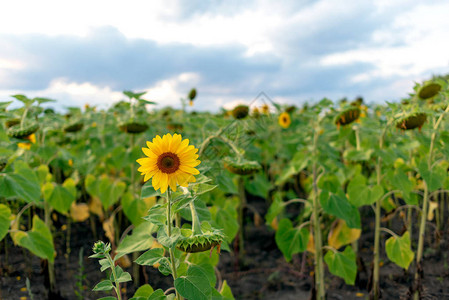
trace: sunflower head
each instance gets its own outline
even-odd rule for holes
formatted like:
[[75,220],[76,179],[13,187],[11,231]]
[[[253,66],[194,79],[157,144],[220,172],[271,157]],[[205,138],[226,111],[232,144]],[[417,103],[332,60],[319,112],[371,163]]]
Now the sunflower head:
[[288,106],[285,111],[288,113],[292,113],[296,111],[296,109],[297,109],[295,105],[290,105],[292,106]]
[[119,129],[124,132],[131,134],[135,134],[144,132],[145,131],[149,128],[147,124],[141,122],[130,120],[128,122],[124,122],[120,124],[119,125]]
[[167,124],[167,128],[168,130],[177,131],[182,131],[183,129],[183,124],[181,123],[170,122]]
[[289,127],[291,123],[291,119],[289,113],[285,112],[284,112],[280,114],[278,121],[280,126],[284,128],[285,129]]
[[18,118],[14,118],[6,120],[5,124],[7,128],[9,128],[20,123],[20,119]]
[[189,145],[189,139],[182,140],[181,134],[165,134],[162,138],[158,135],[151,142],[147,141],[148,148],[142,148],[142,150],[147,157],[136,160],[142,166],[138,169],[144,177],[144,181],[148,181],[152,177],[152,185],[155,190],[160,189],[160,193],[165,193],[169,185],[173,191],[176,191],[178,185],[185,187],[191,182],[196,182],[195,176],[200,172],[194,168],[200,164],[197,153],[198,150],[193,145]]
[[63,127],[64,132],[67,132],[74,133],[79,131],[82,130],[83,126],[84,125],[82,121],[78,120],[75,121],[70,123]]
[[29,124],[25,124],[22,126],[19,124],[13,126],[8,129],[7,133],[9,137],[11,137],[19,139],[25,139],[29,136],[34,133],[39,129],[39,125],[36,123],[27,123]]
[[258,118],[260,116],[260,112],[258,108],[256,107],[254,107],[252,111],[252,115],[254,118]]
[[192,101],[196,98],[197,92],[195,88],[192,88],[189,93],[188,96],[188,98],[191,102]]
[[241,160],[239,161],[230,157],[225,157],[223,160],[225,168],[231,172],[231,173],[241,175],[249,175],[258,172],[261,168],[260,164],[258,162],[254,161]]
[[262,113],[267,115],[269,114],[269,110],[270,110],[268,105],[266,104],[265,103],[262,107]]
[[337,126],[346,125],[347,125],[357,120],[360,116],[361,111],[359,107],[350,107],[338,114],[335,119],[335,123]]
[[440,84],[433,82],[429,82],[420,87],[417,94],[420,99],[425,100],[430,99],[437,95],[440,91],[442,87],[441,86]]
[[219,248],[225,237],[221,231],[213,228],[208,229],[210,230],[206,230],[200,234],[193,234],[192,229],[182,229],[181,232],[182,237],[178,241],[176,247],[180,250],[189,253],[203,252],[215,247]]
[[396,125],[397,128],[403,130],[411,130],[417,128],[421,129],[425,122],[426,122],[427,116],[425,113],[421,112],[417,112],[417,113],[410,114],[404,117],[397,122]]
[[235,119],[242,119],[246,117],[248,115],[249,111],[249,107],[246,105],[238,105],[232,110],[232,114]]

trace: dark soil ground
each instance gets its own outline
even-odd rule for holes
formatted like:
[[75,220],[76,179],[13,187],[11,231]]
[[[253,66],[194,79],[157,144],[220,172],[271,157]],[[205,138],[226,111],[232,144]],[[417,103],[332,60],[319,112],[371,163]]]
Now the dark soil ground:
[[[275,244],[274,231],[264,225],[257,227],[251,223],[252,217],[248,209],[247,214],[248,223],[245,229],[247,253],[243,262],[237,263],[233,253],[222,252],[218,266],[222,279],[227,280],[236,299],[265,299],[294,300],[309,299],[313,281],[310,275],[313,269],[313,257],[309,255],[295,255],[291,263],[287,263]],[[96,299],[108,294],[90,292],[94,285],[103,278],[96,259],[88,259],[95,239],[90,229],[89,221],[72,224],[71,245],[72,250],[68,260],[64,257],[65,249],[65,236],[61,234],[55,237],[55,242],[58,253],[55,264],[57,287],[60,293],[59,297],[52,296],[52,299]],[[48,298],[42,261],[25,250],[14,246],[8,235],[8,256],[6,258],[4,240],[1,244],[0,257],[0,299],[31,299],[26,288],[26,278],[30,279],[31,291],[34,300],[44,299]],[[446,223],[439,237],[439,248],[435,244],[435,233],[434,226],[428,226],[428,230],[424,263],[424,287],[427,299],[449,299],[449,249],[448,236],[449,224]],[[363,232],[359,242],[359,252],[363,268],[360,272],[355,286],[347,286],[343,280],[328,273],[325,277],[329,300],[338,299],[350,300],[355,299],[368,299],[367,284],[369,278],[372,255],[374,217],[370,208],[362,209]],[[385,255],[383,242],[382,244],[381,287],[384,299],[407,299],[407,293],[412,281],[414,265],[407,272],[390,262]],[[173,285],[171,277],[165,277],[152,268],[144,268],[148,283],[155,288],[166,289]],[[82,282],[84,287],[78,298],[75,293],[78,289],[76,275],[80,272],[79,253],[81,248],[85,249],[82,263],[85,277]],[[264,216],[267,206],[263,200],[251,199],[250,203]],[[130,298],[136,289],[129,283],[123,289],[125,299]],[[402,223],[397,221],[392,224],[382,224],[398,233],[402,231]],[[384,242],[389,237],[385,236],[381,239]],[[415,239],[417,229],[413,232]],[[97,224],[98,231],[101,226]]]

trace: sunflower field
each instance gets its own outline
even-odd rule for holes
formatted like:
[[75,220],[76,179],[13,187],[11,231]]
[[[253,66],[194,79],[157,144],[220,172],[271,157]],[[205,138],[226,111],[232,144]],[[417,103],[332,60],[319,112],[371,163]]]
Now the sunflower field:
[[362,98],[334,102],[328,99],[299,107],[279,104],[267,98],[213,113],[194,110],[201,96],[194,88],[182,100],[182,109],[156,108],[150,94],[124,91],[123,100],[103,110],[87,105],[83,108],[70,107],[60,112],[50,108],[54,100],[13,95],[10,100],[0,103],[0,299],[129,299],[138,300],[187,299],[192,300],[273,299],[429,299],[449,297],[448,193],[449,189],[449,90],[446,78],[437,77],[415,86],[409,97],[399,103],[365,104]]

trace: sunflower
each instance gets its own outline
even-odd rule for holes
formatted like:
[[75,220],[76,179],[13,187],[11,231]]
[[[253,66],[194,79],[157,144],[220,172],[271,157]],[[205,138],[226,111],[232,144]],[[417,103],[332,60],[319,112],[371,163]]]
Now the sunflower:
[[284,128],[288,128],[289,127],[291,123],[291,119],[289,114],[287,112],[283,112],[279,117],[278,121],[280,126]]
[[151,142],[147,141],[148,148],[142,148],[142,150],[147,157],[136,160],[142,166],[138,169],[144,177],[145,182],[152,178],[152,185],[155,190],[160,189],[161,193],[165,193],[169,185],[174,192],[178,185],[187,187],[190,182],[196,182],[195,176],[200,172],[194,168],[200,164],[197,153],[198,150],[193,145],[189,145],[189,139],[182,140],[181,134],[166,134],[161,138],[158,134]]

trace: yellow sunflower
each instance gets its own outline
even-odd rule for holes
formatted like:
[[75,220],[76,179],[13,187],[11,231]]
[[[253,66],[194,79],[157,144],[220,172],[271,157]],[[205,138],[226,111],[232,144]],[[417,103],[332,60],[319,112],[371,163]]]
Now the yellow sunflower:
[[144,177],[144,181],[148,181],[152,177],[152,185],[155,190],[160,189],[161,193],[165,193],[169,185],[174,192],[178,185],[185,187],[191,182],[197,181],[193,175],[199,174],[199,171],[194,168],[200,164],[197,153],[198,150],[193,145],[189,145],[189,139],[182,140],[181,134],[166,134],[161,138],[158,134],[151,142],[147,141],[148,148],[142,148],[142,150],[147,157],[136,160],[142,166],[138,169]]
[[289,127],[291,123],[291,119],[289,114],[287,112],[283,112],[279,117],[278,121],[280,126],[284,128],[288,128]]

